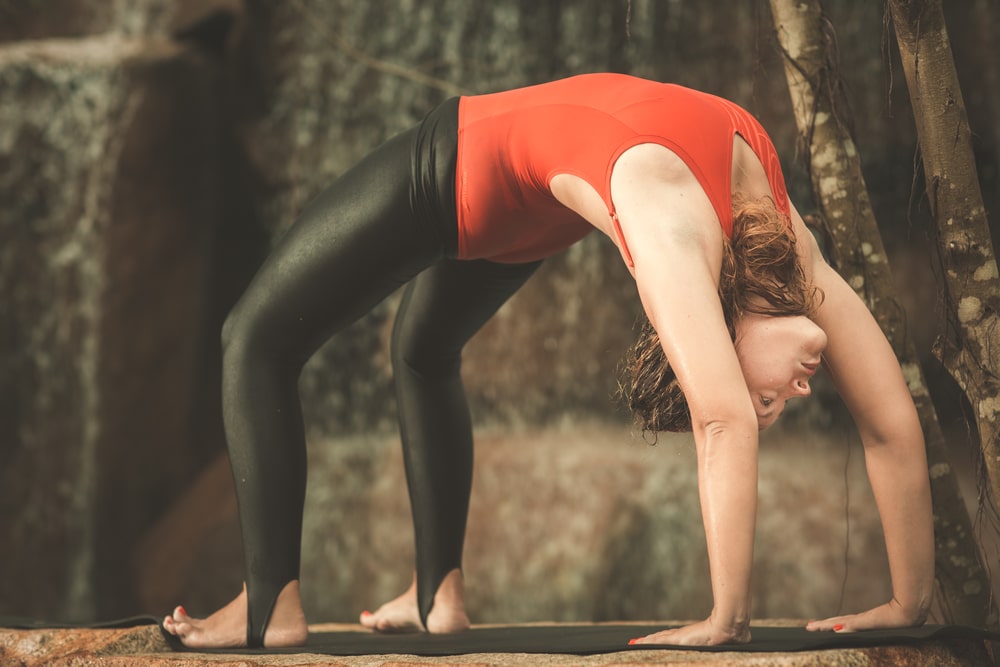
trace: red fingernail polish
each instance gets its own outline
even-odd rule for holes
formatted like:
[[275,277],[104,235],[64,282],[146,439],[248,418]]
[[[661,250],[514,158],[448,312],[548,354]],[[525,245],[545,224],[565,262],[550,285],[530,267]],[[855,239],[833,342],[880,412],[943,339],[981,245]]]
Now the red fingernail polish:
[[838,632],[844,629],[844,625],[842,624],[837,624],[832,627],[833,631]]

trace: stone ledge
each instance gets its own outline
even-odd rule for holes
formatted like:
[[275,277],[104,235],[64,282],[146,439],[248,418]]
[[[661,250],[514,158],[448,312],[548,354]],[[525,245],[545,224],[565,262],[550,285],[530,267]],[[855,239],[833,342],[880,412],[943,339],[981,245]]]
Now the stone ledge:
[[[461,666],[556,665],[615,666],[648,665],[698,666],[719,665],[766,667],[877,667],[885,665],[900,667],[979,667],[992,664],[983,644],[974,640],[930,641],[913,645],[778,653],[750,653],[738,652],[706,653],[664,650],[631,651],[585,656],[557,654],[490,653],[435,657],[404,655],[377,655],[346,657],[311,654],[281,655],[243,655],[171,653],[156,626],[106,630],[83,629],[0,630],[0,663],[6,667],[129,667],[139,664],[148,667],[273,667],[295,666],[392,667],[402,665],[442,665]],[[312,625],[313,631],[358,630],[360,626],[341,624]]]
[[187,46],[166,37],[131,37],[110,33],[81,38],[65,38],[59,37],[11,42],[0,46],[0,62],[6,67],[16,63],[44,70],[49,67],[72,71],[112,68],[120,66],[123,61],[136,60],[165,60],[179,57],[187,51]]

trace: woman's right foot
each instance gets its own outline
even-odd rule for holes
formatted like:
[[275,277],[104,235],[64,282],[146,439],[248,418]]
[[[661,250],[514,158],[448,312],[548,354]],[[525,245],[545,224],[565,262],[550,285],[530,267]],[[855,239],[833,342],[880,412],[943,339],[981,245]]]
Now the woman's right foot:
[[[464,605],[464,594],[461,570],[455,569],[448,573],[435,595],[434,603],[428,616],[426,631],[433,634],[440,634],[460,632],[469,628],[470,624]],[[408,590],[398,597],[384,604],[375,613],[363,612],[360,619],[362,625],[378,632],[395,633],[422,632],[426,630],[420,620],[417,598],[416,584],[415,579]]]
[[[201,620],[190,616],[179,605],[170,616],[165,617],[162,626],[165,631],[178,637],[185,646],[191,648],[224,648],[245,647],[247,643],[247,600],[245,584],[242,592],[232,601],[208,617]],[[302,607],[298,581],[292,581],[283,588],[277,599],[265,632],[264,645],[268,647],[300,646],[305,643],[308,632],[304,613]]]

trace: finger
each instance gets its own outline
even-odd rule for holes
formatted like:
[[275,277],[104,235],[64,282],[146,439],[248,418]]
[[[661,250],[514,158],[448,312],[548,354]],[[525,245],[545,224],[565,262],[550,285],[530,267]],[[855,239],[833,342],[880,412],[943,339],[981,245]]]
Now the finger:
[[833,631],[837,632],[842,631],[849,625],[850,617],[844,617],[843,616],[808,622],[806,629],[810,631]]
[[647,636],[633,639],[629,641],[629,645],[658,644],[667,644],[671,643],[662,639],[657,639]]
[[663,645],[685,645],[689,643],[692,636],[691,626],[683,626],[685,627],[667,629],[641,637],[636,643],[640,644]]

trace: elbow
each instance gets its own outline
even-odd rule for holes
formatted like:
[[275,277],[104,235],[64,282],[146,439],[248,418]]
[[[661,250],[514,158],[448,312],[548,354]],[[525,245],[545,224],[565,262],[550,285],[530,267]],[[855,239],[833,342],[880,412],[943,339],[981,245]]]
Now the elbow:
[[700,430],[705,440],[708,442],[715,441],[726,438],[731,434],[739,431],[738,422],[729,421],[721,419],[714,419],[700,424],[700,429],[696,428],[696,430]]
[[910,405],[905,409],[886,412],[886,418],[879,421],[872,420],[867,423],[858,423],[858,430],[866,450],[870,450],[887,447],[899,447],[923,450],[924,445],[923,432],[920,422],[915,410]]
[[727,414],[716,414],[710,417],[700,417],[692,415],[692,426],[696,437],[696,441],[705,445],[722,442],[729,443],[738,442],[757,443],[758,427],[756,416],[751,409],[747,415],[742,411],[731,411]]

